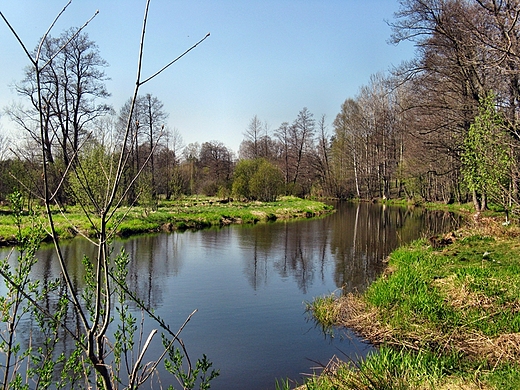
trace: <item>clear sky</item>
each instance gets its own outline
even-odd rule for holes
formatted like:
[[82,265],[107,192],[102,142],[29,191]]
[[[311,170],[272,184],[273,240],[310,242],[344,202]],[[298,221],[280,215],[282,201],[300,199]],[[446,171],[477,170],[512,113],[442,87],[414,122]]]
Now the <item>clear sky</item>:
[[[152,74],[210,32],[212,36],[157,78],[142,87],[141,94],[150,93],[160,99],[169,115],[168,127],[178,129],[185,143],[219,140],[236,153],[251,118],[256,115],[274,131],[283,121],[292,122],[304,106],[318,119],[324,113],[331,132],[333,121],[345,99],[356,95],[360,87],[367,84],[371,75],[391,68],[414,56],[412,44],[393,45],[386,43],[392,31],[387,23],[399,8],[397,0],[151,0],[145,47],[143,76]],[[135,80],[139,43],[145,0],[74,0],[52,31],[55,37],[69,27],[81,25],[99,9],[99,13],[85,31],[97,43],[101,55],[110,65],[105,71],[110,78],[106,85],[112,95],[109,101],[117,111],[132,94]],[[39,39],[65,4],[66,0],[0,0],[0,9],[30,49],[35,47]],[[23,78],[23,68],[29,63],[4,22],[0,19],[0,108],[19,100],[9,85]],[[1,131],[11,133],[12,125],[3,116]]]

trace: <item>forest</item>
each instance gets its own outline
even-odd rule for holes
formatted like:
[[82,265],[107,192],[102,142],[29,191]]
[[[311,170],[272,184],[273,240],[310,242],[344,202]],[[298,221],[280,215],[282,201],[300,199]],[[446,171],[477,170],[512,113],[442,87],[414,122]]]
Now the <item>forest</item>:
[[[38,107],[35,74],[28,68],[25,78],[15,85],[22,103],[5,108],[4,112],[23,134],[16,146],[4,135],[0,135],[0,202],[16,189],[28,197],[39,192],[40,158],[32,153],[44,147],[52,186],[57,189],[56,197],[62,205],[80,203],[83,196],[96,197],[94,184],[86,195],[82,183],[88,176],[92,182],[109,170],[118,152],[124,147],[126,156],[122,182],[127,190],[123,197],[128,204],[153,203],[162,198],[170,199],[192,194],[255,200],[271,200],[280,194],[345,199],[406,198],[413,201],[472,202],[478,212],[491,203],[514,213],[520,200],[518,189],[520,70],[520,6],[517,1],[479,0],[423,1],[403,0],[392,22],[391,44],[411,39],[416,45],[415,57],[390,70],[373,75],[356,95],[338,103],[338,115],[333,119],[316,116],[306,108],[274,129],[255,115],[246,123],[240,148],[237,154],[216,139],[185,145],[179,130],[171,130],[162,100],[150,94],[138,95],[129,125],[131,142],[122,142],[132,99],[117,110],[108,103],[110,93],[105,87],[107,65],[97,47],[84,31],[78,34],[71,28],[57,37],[47,36],[39,56],[53,61],[39,75],[43,105]],[[39,134],[40,117],[44,124],[44,137]],[[68,44],[55,57],[50,57],[69,40]]]

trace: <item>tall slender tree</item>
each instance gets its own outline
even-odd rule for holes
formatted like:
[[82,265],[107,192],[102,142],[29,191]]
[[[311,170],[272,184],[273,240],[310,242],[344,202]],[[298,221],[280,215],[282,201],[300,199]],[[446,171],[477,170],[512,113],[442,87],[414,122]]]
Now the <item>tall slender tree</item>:
[[354,177],[355,194],[358,198],[362,197],[360,182],[360,161],[363,153],[363,149],[366,145],[362,138],[362,115],[361,110],[357,102],[353,99],[349,98],[342,104],[340,113],[338,113],[333,123],[334,129],[334,140],[332,146],[334,175],[338,182],[338,187],[335,194],[340,197],[346,197],[352,193],[347,182],[349,178]]
[[151,95],[151,94],[147,94],[141,99],[143,100],[144,118],[143,126],[145,126],[148,140],[148,152],[150,156],[149,161],[149,169],[151,193],[152,200],[155,201],[157,196],[155,163],[156,147],[165,133],[164,129],[168,115],[164,110],[164,105],[158,98]]
[[291,155],[290,163],[292,172],[290,180],[294,191],[298,193],[306,192],[301,187],[306,185],[310,189],[310,183],[303,183],[308,180],[310,172],[310,163],[309,154],[312,151],[315,131],[315,121],[311,112],[305,106],[299,113],[293,124],[289,128],[289,148]]
[[284,178],[284,182],[286,194],[288,193],[288,187],[290,178],[289,165],[289,158],[290,149],[289,138],[289,130],[290,126],[288,122],[283,122],[277,130],[275,130],[275,135],[278,140],[278,143],[281,145],[280,150],[281,150],[280,155],[282,170]]

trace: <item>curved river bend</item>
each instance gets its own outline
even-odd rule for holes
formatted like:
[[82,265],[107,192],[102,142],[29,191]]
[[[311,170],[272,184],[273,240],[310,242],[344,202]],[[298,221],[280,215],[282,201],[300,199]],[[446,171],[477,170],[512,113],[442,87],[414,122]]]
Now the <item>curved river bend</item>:
[[[231,226],[200,231],[144,236],[117,242],[115,247],[124,246],[131,258],[129,274],[130,285],[142,300],[156,309],[157,314],[168,322],[172,329],[177,329],[194,309],[199,309],[181,335],[193,360],[205,353],[222,374],[212,382],[211,389],[275,389],[275,379],[291,378],[301,383],[303,374],[313,373],[313,368],[326,363],[335,355],[345,359],[365,356],[371,347],[347,331],[338,332],[334,338],[324,335],[305,312],[305,302],[343,287],[347,291],[363,291],[381,272],[383,259],[399,245],[422,236],[450,230],[457,223],[451,214],[370,204],[345,204],[338,204],[338,212],[321,219],[260,224],[252,226]],[[92,252],[85,240],[76,239],[64,247],[66,257],[78,265],[73,271],[77,284],[82,284],[81,257]],[[36,273],[43,279],[55,277],[60,274],[51,248],[39,251]],[[160,374],[162,385],[168,384],[166,374]],[[0,256],[6,257],[5,249]]]

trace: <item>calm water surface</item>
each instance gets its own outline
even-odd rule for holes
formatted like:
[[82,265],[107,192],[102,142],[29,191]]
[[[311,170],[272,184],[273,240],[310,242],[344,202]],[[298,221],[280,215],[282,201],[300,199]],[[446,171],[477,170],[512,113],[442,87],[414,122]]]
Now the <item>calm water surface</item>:
[[[400,244],[425,235],[450,229],[456,222],[451,214],[368,204],[339,204],[337,212],[322,219],[261,224],[253,226],[231,226],[219,229],[138,237],[116,243],[116,247],[124,246],[131,258],[130,285],[142,299],[176,330],[194,309],[198,311],[181,334],[193,361],[205,353],[222,374],[212,383],[212,389],[275,389],[275,379],[289,378],[301,382],[304,375],[336,355],[343,359],[363,357],[372,348],[347,330],[337,331],[334,337],[325,336],[305,312],[305,302],[343,287],[345,291],[363,291],[381,272],[383,259]],[[37,272],[42,279],[60,274],[51,249],[40,251]],[[83,256],[92,253],[86,241],[77,239],[65,247],[65,255],[79,265]],[[79,287],[83,278],[80,265],[72,270]],[[163,385],[168,383],[166,374],[160,374]]]

